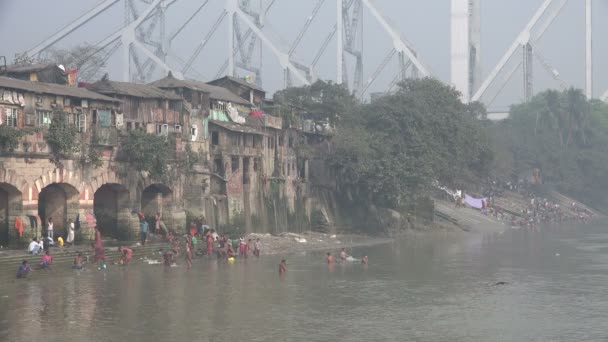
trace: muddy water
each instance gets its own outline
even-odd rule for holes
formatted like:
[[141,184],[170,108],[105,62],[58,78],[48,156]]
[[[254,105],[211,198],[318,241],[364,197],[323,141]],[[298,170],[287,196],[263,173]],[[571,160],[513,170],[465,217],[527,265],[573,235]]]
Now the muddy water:
[[[107,271],[90,270],[76,273],[69,270],[55,270],[51,273],[37,273],[27,281],[5,280],[0,284],[0,341],[352,341],[607,341],[608,336],[608,232],[604,223],[593,227],[552,229],[536,231],[511,230],[499,235],[457,237],[444,235],[407,239],[388,245],[354,249],[354,256],[369,255],[370,265],[366,269],[359,264],[338,265],[329,271],[320,252],[288,256],[289,271],[282,281],[276,271],[280,257],[270,256],[256,260],[238,261],[232,265],[197,259],[192,270],[136,263],[127,270],[111,266]],[[499,281],[507,281],[508,285],[490,286]]]

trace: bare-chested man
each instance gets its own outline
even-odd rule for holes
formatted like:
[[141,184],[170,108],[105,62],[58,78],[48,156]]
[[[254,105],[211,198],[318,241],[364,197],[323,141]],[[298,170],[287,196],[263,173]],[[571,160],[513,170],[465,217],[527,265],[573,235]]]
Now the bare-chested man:
[[340,254],[340,259],[342,263],[345,263],[347,261],[348,255],[345,248],[342,248]]
[[329,253],[328,251],[326,260],[328,265],[330,265],[334,264],[334,260],[335,261],[333,256],[332,256],[330,252]]

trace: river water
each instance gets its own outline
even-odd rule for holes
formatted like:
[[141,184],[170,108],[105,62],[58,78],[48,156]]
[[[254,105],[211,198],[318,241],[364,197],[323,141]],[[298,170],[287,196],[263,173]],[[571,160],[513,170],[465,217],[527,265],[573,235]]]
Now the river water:
[[[79,272],[55,270],[51,273],[38,274],[26,281],[4,280],[0,285],[0,341],[364,341],[608,341],[608,231],[605,224],[581,227],[546,228],[538,231],[510,230],[502,234],[461,236],[445,235],[411,237],[386,245],[354,249],[354,256],[369,255],[370,265],[366,268],[359,264],[336,265],[331,271],[324,263],[322,252],[288,256],[288,273],[282,281],[276,272],[280,256],[267,256],[257,260],[241,260],[232,265],[197,259],[191,272],[182,267],[166,268],[161,265],[146,265],[138,262],[127,269],[112,267],[105,271],[94,270]],[[509,282],[504,286],[491,286],[498,281]]]

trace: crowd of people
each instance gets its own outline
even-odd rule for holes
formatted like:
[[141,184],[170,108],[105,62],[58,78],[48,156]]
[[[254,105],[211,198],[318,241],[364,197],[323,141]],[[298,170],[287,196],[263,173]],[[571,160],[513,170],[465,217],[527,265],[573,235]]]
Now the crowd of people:
[[[529,228],[535,228],[541,224],[584,223],[588,223],[593,217],[593,213],[586,208],[574,202],[565,207],[558,202],[542,197],[537,196],[532,189],[530,183],[522,180],[516,183],[509,181],[501,181],[496,179],[488,180],[483,194],[488,198],[487,206],[482,207],[482,213],[492,216],[496,219],[505,222],[509,222],[512,227]],[[510,191],[518,193],[524,197],[528,202],[524,207],[519,209],[517,213],[511,212],[498,206],[494,205],[495,198],[503,196],[504,191]]]
[[[176,265],[182,253],[187,269],[191,269],[194,258],[211,258],[233,264],[237,258],[261,257],[262,245],[259,238],[255,239],[242,237],[233,239],[227,234],[220,235],[213,229],[206,225],[205,221],[201,219],[194,221],[182,238],[177,238],[174,231],[168,229],[162,221],[162,216],[158,212],[154,217],[154,229],[149,229],[150,225],[144,213],[138,212],[140,228],[140,240],[139,245],[144,246],[152,236],[160,238],[169,244],[168,248],[159,249],[160,262],[167,266],[172,266]],[[54,245],[62,249],[64,242],[61,236],[54,240],[53,218],[49,218],[45,235],[43,239],[33,239],[28,246],[28,253],[32,255],[42,255],[37,270],[51,270],[53,261],[50,246]],[[107,269],[106,251],[100,230],[95,228],[94,239],[91,245],[92,262],[79,251],[72,262],[72,268],[76,270],[82,270],[88,262],[101,270]],[[127,266],[131,263],[133,256],[133,249],[128,246],[118,246],[117,250],[119,254],[117,259],[113,260],[114,264]],[[19,266],[17,273],[17,278],[25,278],[33,270],[28,261],[24,260]],[[74,243],[74,224],[70,219],[66,241],[69,245]],[[347,254],[344,247],[339,253],[339,262],[343,263],[355,260]],[[284,276],[287,271],[287,262],[283,259],[279,265],[279,275]],[[332,253],[327,253],[327,262],[330,266],[334,264]],[[366,255],[361,260],[362,264],[367,265],[368,259]]]

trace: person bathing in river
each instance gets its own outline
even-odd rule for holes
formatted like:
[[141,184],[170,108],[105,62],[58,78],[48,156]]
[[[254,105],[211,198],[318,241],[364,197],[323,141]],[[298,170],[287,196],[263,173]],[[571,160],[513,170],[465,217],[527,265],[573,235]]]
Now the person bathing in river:
[[260,239],[258,238],[255,243],[254,247],[254,251],[253,254],[257,257],[261,256],[260,255],[261,247]]
[[239,240],[239,254],[240,256],[244,256],[245,254],[245,250],[247,245],[243,237],[242,236]]
[[18,278],[26,278],[29,273],[33,271],[29,265],[27,260],[23,260],[22,264],[19,267],[16,276]]
[[103,241],[101,238],[101,234],[99,230],[95,228],[95,240],[93,244],[92,244],[94,251],[94,259],[96,263],[98,263],[99,268],[102,269],[101,268],[105,269],[106,267],[105,262],[106,258],[105,257],[105,253]]
[[368,265],[368,257],[367,255],[363,257],[361,261],[362,264],[364,265]]
[[84,260],[81,252],[80,251],[74,259],[72,267],[74,269],[79,270],[83,269]]
[[165,267],[166,266],[172,266],[174,263],[174,252],[171,250],[170,250],[163,253],[162,254]]
[[192,257],[191,240],[188,238],[186,238],[185,251],[185,256],[188,270],[191,269],[192,265]]
[[342,263],[345,263],[347,261],[348,255],[345,248],[342,248],[340,254],[340,259]]
[[245,255],[243,255],[247,258],[249,255],[249,254],[253,252],[254,246],[253,248],[253,243],[252,239],[248,239],[246,245],[245,251]]
[[283,276],[287,271],[287,267],[286,260],[284,259],[282,259],[279,265],[279,275]]
[[232,244],[226,244],[226,256],[229,260],[229,258],[234,258],[236,255],[236,253],[233,247],[232,248]]
[[209,232],[206,236],[206,253],[208,257],[211,257],[213,254],[213,244],[214,242],[213,237]]
[[47,250],[43,256],[42,255],[40,266],[41,269],[50,269],[50,267],[52,263],[52,259],[53,259],[48,250]]
[[327,256],[326,260],[328,265],[330,265],[334,264],[334,258],[329,251],[328,253],[327,251]]
[[122,247],[118,247],[118,251],[122,253],[119,259],[119,265],[123,265],[128,266],[132,258],[133,250],[125,246],[120,246]]

